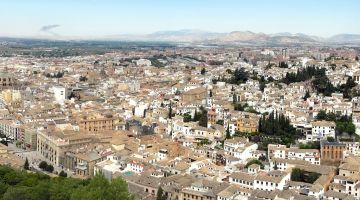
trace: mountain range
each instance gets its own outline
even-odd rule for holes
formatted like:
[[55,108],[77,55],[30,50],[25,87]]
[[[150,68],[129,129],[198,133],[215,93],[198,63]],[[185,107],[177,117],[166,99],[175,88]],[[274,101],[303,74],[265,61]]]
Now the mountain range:
[[177,31],[163,31],[155,32],[150,34],[136,35],[124,34],[126,35],[112,35],[104,37],[103,39],[112,40],[142,41],[155,41],[180,42],[218,44],[238,44],[261,45],[310,45],[332,44],[347,45],[360,45],[360,34],[340,34],[325,38],[312,35],[308,35],[301,33],[294,34],[286,32],[273,34],[257,33],[249,31],[236,31],[225,33],[211,32],[199,30],[179,30]]
[[[285,46],[306,45],[310,46],[321,45],[337,45],[360,46],[360,34],[340,34],[325,38],[317,36],[300,33],[294,33],[285,32],[272,34],[258,33],[247,31],[219,32],[212,32],[199,30],[183,29],[185,30],[165,31],[160,31],[148,34],[125,34],[109,35],[105,36],[88,38],[64,36],[58,34],[42,35],[34,37],[30,37],[30,39],[42,39],[54,41],[125,41],[136,42],[140,41],[151,42],[161,42],[184,43],[192,45],[196,44],[205,45],[243,45],[266,46]],[[21,37],[22,38],[13,38],[15,42],[18,39],[25,39]]]

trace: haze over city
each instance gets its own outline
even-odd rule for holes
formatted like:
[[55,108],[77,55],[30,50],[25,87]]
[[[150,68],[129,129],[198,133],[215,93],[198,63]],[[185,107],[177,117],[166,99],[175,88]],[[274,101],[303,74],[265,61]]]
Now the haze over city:
[[360,2],[355,0],[340,1],[332,0],[323,0],[313,1],[309,0],[297,1],[280,0],[272,1],[261,0],[247,1],[226,0],[222,1],[212,0],[187,0],[179,1],[157,0],[152,1],[142,0],[126,1],[104,0],[83,0],[73,1],[69,0],[59,1],[34,0],[1,1],[0,24],[0,35],[12,37],[40,37],[75,38],[105,38],[112,35],[123,34],[148,34],[159,31],[171,31],[187,29],[215,32],[249,31],[269,34],[285,32],[306,34],[327,37],[343,33],[360,34],[360,27],[355,24],[360,17],[358,10]]

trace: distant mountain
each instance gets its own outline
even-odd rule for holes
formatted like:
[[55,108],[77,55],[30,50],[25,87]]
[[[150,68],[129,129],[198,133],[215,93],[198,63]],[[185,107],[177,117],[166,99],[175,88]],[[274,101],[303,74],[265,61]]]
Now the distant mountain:
[[179,42],[190,42],[207,40],[208,38],[213,37],[220,35],[222,34],[220,33],[210,32],[199,30],[183,29],[185,30],[171,31],[160,31],[149,34],[137,35],[125,34],[127,35],[116,35],[106,36],[105,39],[118,40],[128,40],[135,41],[133,40],[148,41],[158,41]]
[[106,39],[119,40],[129,40],[134,41],[138,40],[145,41],[155,41],[178,42],[204,43],[225,44],[237,44],[260,45],[296,45],[300,44],[307,45],[317,45],[325,43],[352,42],[357,37],[353,36],[351,41],[348,40],[349,37],[345,37],[335,36],[336,38],[331,38],[327,39],[311,35],[307,35],[302,33],[295,33],[295,34],[287,32],[271,34],[259,33],[248,31],[235,31],[227,33],[218,33],[199,30],[183,29],[185,30],[171,31],[163,31],[155,32],[150,34],[138,35],[116,35],[108,37]]
[[183,30],[165,31],[160,31],[148,34],[127,34],[109,35],[104,37],[92,38],[86,40],[131,41],[162,42],[184,42],[194,44],[216,44],[223,45],[221,44],[232,45],[279,45],[277,46],[286,45],[356,45],[360,45],[360,35],[354,34],[341,34],[326,38],[300,33],[294,33],[284,32],[271,34],[259,33],[248,31],[236,31],[225,33],[212,32],[200,30],[184,29]]
[[227,42],[262,42],[266,41],[269,37],[268,35],[261,33],[256,33],[249,31],[233,31],[235,32],[226,33],[212,37],[211,37],[207,39],[208,41]]
[[329,38],[328,38],[327,42],[333,43],[337,43],[348,44],[355,43],[359,44],[360,42],[360,35],[358,34],[340,34],[333,36]]

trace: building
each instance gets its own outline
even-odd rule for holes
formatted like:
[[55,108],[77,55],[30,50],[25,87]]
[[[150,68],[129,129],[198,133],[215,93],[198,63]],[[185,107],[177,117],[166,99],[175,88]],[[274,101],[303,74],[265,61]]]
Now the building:
[[301,160],[309,162],[312,164],[316,165],[320,165],[320,153],[318,149],[307,149],[291,148],[287,148],[286,145],[273,144],[269,144],[268,147],[268,154],[269,160],[276,158],[294,160]]
[[37,146],[37,130],[34,128],[28,127],[30,128],[26,128],[24,132],[24,144],[25,148],[32,150],[36,150]]
[[20,127],[21,125],[18,121],[14,120],[0,120],[0,133],[4,134],[4,135],[13,140],[22,140],[23,136],[21,127]]
[[113,130],[115,129],[115,125],[120,121],[119,118],[114,117],[112,113],[107,112],[107,113],[100,114],[100,113],[93,112],[88,114],[83,114],[78,120],[80,131],[87,132],[100,132],[106,130]]
[[2,72],[1,74],[0,72],[0,89],[6,89],[13,88],[15,85],[15,81],[13,75],[10,75],[12,74]]
[[102,161],[106,160],[106,155],[102,155],[94,151],[89,151],[91,152],[79,153],[75,154],[76,165],[75,168],[75,174],[81,177],[92,177],[94,176],[94,172],[95,164],[96,164]]
[[311,122],[312,128],[311,134],[306,135],[306,140],[309,141],[319,141],[323,139],[327,139],[329,137],[335,138],[335,129],[336,125],[335,122],[329,121],[313,121],[315,122]]
[[54,97],[55,99],[59,104],[63,104],[66,99],[68,99],[69,95],[70,95],[69,92],[68,88],[61,86],[53,86]]
[[336,162],[341,161],[344,157],[344,151],[346,151],[346,144],[344,144],[337,142],[329,142],[324,140],[320,142],[321,150],[320,148],[321,156],[321,160],[323,161],[327,161]]
[[180,195],[182,198],[179,199],[194,200],[202,200],[200,199],[207,200],[216,200],[217,198],[217,194],[229,186],[229,184],[224,182],[220,182],[212,181],[204,179],[198,179],[189,186],[191,187],[186,187],[181,190]]
[[236,130],[240,132],[242,132],[253,133],[258,131],[258,126],[259,118],[256,114],[250,113],[245,113],[245,112],[241,114],[239,118],[237,118],[236,123]]
[[190,102],[197,101],[201,101],[205,99],[207,95],[207,92],[206,88],[198,87],[199,88],[192,89],[188,91],[183,93],[182,95],[182,99],[185,101]]
[[84,146],[92,143],[94,139],[90,136],[85,134],[77,133],[73,131],[61,131],[49,128],[46,129],[38,130],[37,135],[37,146],[36,150],[46,159],[53,164],[57,166],[64,165],[65,156],[65,152],[70,148],[74,148]]
[[352,78],[356,83],[360,83],[360,70],[359,70],[355,72],[354,71]]

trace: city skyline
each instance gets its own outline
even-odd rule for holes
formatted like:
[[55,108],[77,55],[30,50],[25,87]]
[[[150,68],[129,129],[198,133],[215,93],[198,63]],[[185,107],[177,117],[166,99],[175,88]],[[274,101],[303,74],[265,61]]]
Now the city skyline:
[[343,33],[360,34],[360,28],[355,26],[358,15],[355,9],[360,6],[360,2],[351,0],[343,2],[322,0],[314,2],[310,1],[296,1],[290,2],[282,0],[272,1],[264,1],[258,0],[249,2],[228,0],[224,1],[202,1],[165,1],[161,0],[151,1],[138,0],[129,2],[108,0],[104,1],[72,1],[50,2],[41,0],[35,1],[17,0],[13,1],[1,2],[2,11],[0,13],[0,17],[5,20],[0,20],[0,36],[17,37],[88,38],[99,38],[122,34],[148,34],[159,31],[192,29],[213,32],[249,31],[269,34],[285,32],[300,33],[325,37]]

